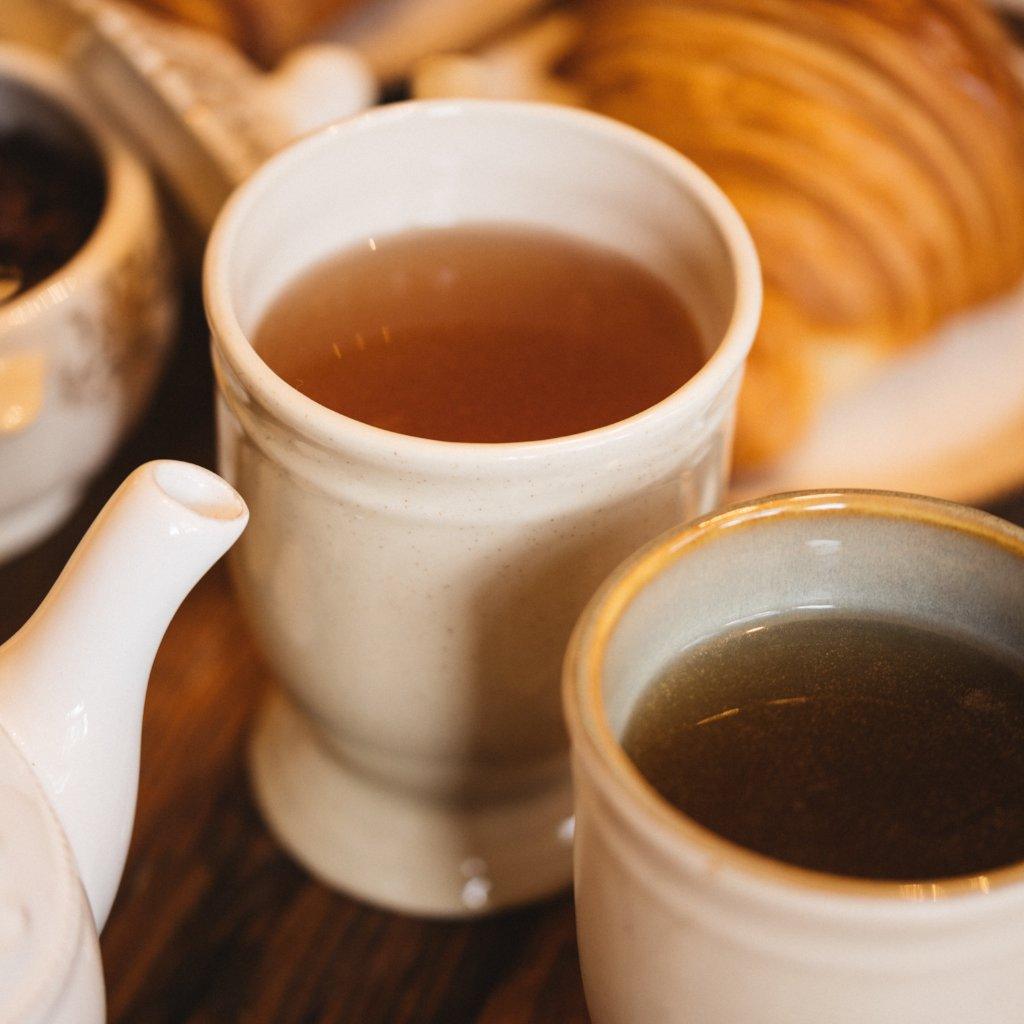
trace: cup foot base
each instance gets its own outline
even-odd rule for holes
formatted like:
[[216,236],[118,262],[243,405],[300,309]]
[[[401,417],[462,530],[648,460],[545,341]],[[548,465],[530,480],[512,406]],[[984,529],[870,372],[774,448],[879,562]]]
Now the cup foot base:
[[549,896],[567,887],[571,879],[572,799],[567,767],[555,787],[512,801],[470,806],[426,800],[385,787],[380,782],[349,770],[326,750],[302,715],[277,693],[272,695],[262,709],[250,746],[250,768],[256,797],[266,820],[284,847],[303,865],[326,884],[388,909],[424,916],[471,917]]
[[73,511],[81,498],[82,492],[80,486],[75,486],[49,491],[34,501],[0,516],[0,564],[26,551],[58,528]]

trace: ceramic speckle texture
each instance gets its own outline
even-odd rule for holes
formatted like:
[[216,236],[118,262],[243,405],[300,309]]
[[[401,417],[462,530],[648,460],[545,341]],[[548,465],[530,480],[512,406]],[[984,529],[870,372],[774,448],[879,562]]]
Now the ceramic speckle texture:
[[[383,905],[425,914],[472,915],[549,894],[569,880],[569,846],[562,827],[571,807],[565,737],[558,704],[559,665],[572,623],[597,583],[618,560],[672,523],[715,506],[728,460],[736,390],[760,309],[758,266],[745,229],[728,203],[694,166],[651,139],[592,115],[544,106],[472,102],[399,104],[328,129],[273,158],[238,192],[218,223],[208,252],[205,283],[219,393],[220,465],[252,507],[252,526],[233,563],[240,597],[259,641],[282,683],[257,725],[251,754],[258,801],[282,842],[320,878]],[[711,354],[706,366],[678,392],[636,417],[592,432],[549,441],[489,445],[436,442],[382,431],[322,408],[272,375],[247,341],[268,303],[301,271],[340,246],[406,228],[490,220],[558,229],[631,255],[671,283],[695,315]],[[467,879],[466,863],[485,866]]]
[[23,123],[51,134],[55,142],[70,139],[94,151],[104,171],[107,196],[99,222],[81,249],[62,267],[23,294],[0,306],[0,475],[6,483],[0,498],[0,560],[13,556],[53,530],[69,514],[93,474],[101,467],[137,417],[155,382],[172,331],[175,314],[169,247],[162,230],[154,188],[142,163],[83,104],[71,79],[54,60],[6,43],[0,47],[0,95],[3,99],[2,123],[6,126]]
[[898,615],[957,628],[1019,651],[1024,639],[1024,532],[983,513],[938,501],[880,492],[790,494],[736,507],[667,534],[625,563],[598,592],[577,627],[566,663],[564,694],[573,750],[577,826],[575,852],[578,929],[585,988],[594,1024],[692,1019],[713,1024],[755,1019],[763,1024],[809,1024],[820,1021],[825,1006],[830,1024],[874,1021],[907,1024],[1013,1024],[1024,999],[1024,865],[964,879],[895,883],[858,881],[786,866],[728,843],[675,810],[650,788],[617,744],[637,697],[680,648],[729,624],[786,609],[809,607]]

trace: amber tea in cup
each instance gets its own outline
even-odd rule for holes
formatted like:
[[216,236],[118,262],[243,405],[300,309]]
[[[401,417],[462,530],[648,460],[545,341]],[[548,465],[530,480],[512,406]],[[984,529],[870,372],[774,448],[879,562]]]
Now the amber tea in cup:
[[271,305],[255,333],[254,347],[278,376],[323,406],[372,425],[403,434],[445,441],[476,442],[534,441],[576,434],[627,419],[667,398],[697,372],[706,360],[702,341],[689,311],[670,286],[641,264],[609,249],[549,230],[505,224],[465,224],[453,227],[409,230],[343,249],[304,272]]

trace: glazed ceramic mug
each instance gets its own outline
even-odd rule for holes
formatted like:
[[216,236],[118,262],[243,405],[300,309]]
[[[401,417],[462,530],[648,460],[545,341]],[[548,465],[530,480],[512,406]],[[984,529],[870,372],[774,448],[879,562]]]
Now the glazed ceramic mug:
[[[701,171],[669,148],[633,130],[594,115],[538,105],[453,101],[395,105],[329,128],[272,158],[236,193],[216,225],[207,254],[205,284],[219,394],[220,465],[253,510],[251,524],[233,563],[238,590],[256,636],[282,685],[268,700],[256,727],[251,760],[257,799],[280,840],[320,878],[382,905],[425,914],[470,915],[548,894],[569,883],[572,797],[558,693],[561,660],[574,620],[601,579],[625,554],[673,523],[715,506],[725,477],[737,389],[760,309],[759,267],[748,234],[731,205]],[[249,344],[262,313],[289,282],[335,250],[405,229],[477,222],[524,224],[560,231],[631,255],[671,284],[694,313],[709,352],[705,367],[669,398],[630,419],[575,436],[527,443],[475,444],[424,440],[368,426],[318,405],[276,377]]]
[[985,638],[1024,653],[1024,531],[979,511],[928,499],[879,492],[819,492],[771,498],[733,508],[671,532],[623,564],[596,595],[577,627],[566,662],[564,700],[572,741],[576,800],[575,884],[580,953],[587,998],[594,1024],[739,1024],[1018,1024],[1024,1002],[1024,850],[1021,865],[974,877],[901,883],[855,880],[793,867],[735,846],[682,814],[646,783],[618,743],[638,696],[683,647],[730,626],[783,609],[828,608],[901,616]]
[[85,487],[129,430],[154,386],[173,329],[175,309],[173,277],[154,186],[141,160],[85,105],[70,74],[55,59],[11,43],[0,45],[0,126],[4,131],[29,130],[95,164],[104,180],[105,197],[98,221],[82,247],[66,263],[36,285],[0,305],[0,559],[15,555],[55,528],[72,511]]

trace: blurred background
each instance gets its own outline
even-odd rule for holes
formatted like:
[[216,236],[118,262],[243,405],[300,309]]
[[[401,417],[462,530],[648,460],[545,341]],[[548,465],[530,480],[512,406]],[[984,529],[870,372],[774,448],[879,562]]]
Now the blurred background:
[[[28,48],[53,64],[78,101],[133,154],[157,188],[167,284],[147,293],[152,267],[129,269],[123,303],[109,316],[124,340],[89,355],[99,403],[118,409],[99,442],[76,455],[74,501],[39,535],[13,546],[0,570],[0,641],[13,634],[44,595],[98,509],[131,468],[150,458],[180,458],[214,467],[213,388],[198,276],[205,232],[231,187],[275,149],[319,124],[376,103],[415,97],[493,96],[580,105],[634,124],[683,151],[708,171],[745,215],[762,257],[766,298],[763,324],[752,355],[738,422],[733,492],[736,497],[805,487],[868,486],[926,493],[975,504],[1024,524],[1024,94],[1014,4],[995,9],[979,0],[760,0],[539,2],[535,0],[142,0],[136,6],[48,0],[4,0],[0,45]],[[198,587],[175,620],[157,658],[146,711],[138,819],[126,876],[102,941],[112,1022],[568,1022],[585,1020],[569,898],[470,924],[424,922],[387,914],[331,892],[301,872],[272,842],[252,805],[244,768],[246,726],[268,681],[219,568]],[[28,444],[51,409],[53,380],[36,378],[27,323],[4,317],[4,306],[38,284],[16,267],[19,253],[44,230],[26,219],[12,140],[31,118],[0,93],[0,425],[0,501],[19,508],[12,450]],[[56,467],[70,442],[50,440],[24,457]],[[77,395],[85,372],[80,367],[60,385]],[[94,200],[82,193],[61,221]]]

